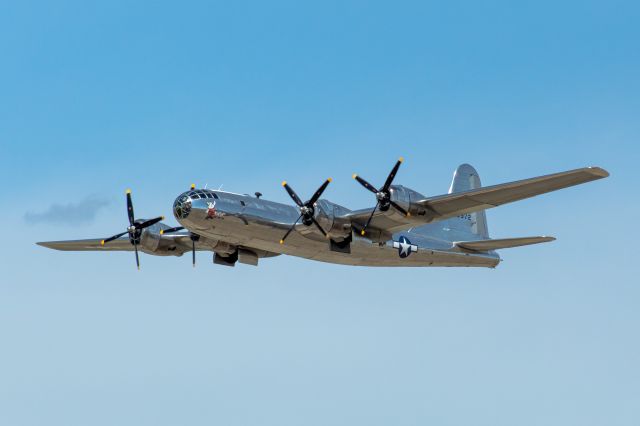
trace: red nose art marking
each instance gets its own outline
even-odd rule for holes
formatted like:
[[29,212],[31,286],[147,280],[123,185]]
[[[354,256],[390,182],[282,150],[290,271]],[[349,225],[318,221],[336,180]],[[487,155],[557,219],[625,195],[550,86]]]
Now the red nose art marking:
[[207,213],[207,217],[209,218],[213,218],[216,216],[216,212],[215,203],[208,203]]

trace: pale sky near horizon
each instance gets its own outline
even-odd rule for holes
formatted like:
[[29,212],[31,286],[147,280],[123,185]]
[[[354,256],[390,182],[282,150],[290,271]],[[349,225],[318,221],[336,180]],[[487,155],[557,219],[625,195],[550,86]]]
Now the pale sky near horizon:
[[[3,183],[0,300],[0,425],[365,425],[637,425],[640,421],[640,293],[636,264],[640,138],[640,6],[633,1],[439,2],[136,2],[20,1],[0,4],[0,177]],[[243,193],[262,192],[266,198],[290,203],[279,183],[285,178],[300,194],[311,194],[327,176],[335,178],[324,196],[351,209],[372,205],[371,196],[350,178],[355,171],[375,182],[382,181],[399,155],[406,159],[396,181],[431,196],[445,193],[458,163],[473,163],[487,185],[595,164],[611,171],[611,178],[488,211],[491,237],[554,235],[554,243],[501,251],[504,262],[496,269],[434,269],[352,268],[287,257],[264,259],[258,267],[220,268],[201,252],[194,270],[188,258],[142,256],[139,273],[131,253],[61,253],[35,246],[36,241],[110,236],[125,228],[124,190],[131,187],[138,217],[171,216],[172,201],[193,182]]]

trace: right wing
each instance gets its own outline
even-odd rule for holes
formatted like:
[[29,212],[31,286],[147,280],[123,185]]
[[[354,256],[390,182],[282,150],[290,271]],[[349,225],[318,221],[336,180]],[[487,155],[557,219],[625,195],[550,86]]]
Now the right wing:
[[[610,176],[607,171],[598,167],[588,167],[579,169],[486,187],[415,200],[411,198],[411,216],[407,217],[392,208],[385,212],[378,210],[374,213],[373,218],[369,227],[368,235],[374,235],[373,230],[377,230],[383,238],[387,238],[390,234],[429,223],[469,213],[488,209],[512,202],[521,200],[576,185],[604,178]],[[348,213],[344,216],[358,229],[362,229],[373,209],[369,208]]]
[[487,209],[576,185],[608,177],[609,173],[604,169],[597,167],[589,167],[564,172],[481,188],[429,198],[417,202],[431,212],[440,220],[455,216]]

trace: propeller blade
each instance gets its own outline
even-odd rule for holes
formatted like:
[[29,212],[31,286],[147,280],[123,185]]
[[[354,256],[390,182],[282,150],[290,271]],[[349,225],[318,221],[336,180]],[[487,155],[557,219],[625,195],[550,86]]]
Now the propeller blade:
[[195,239],[192,238],[192,264],[195,269],[196,261],[196,254]]
[[312,220],[315,225],[320,231],[323,235],[323,236],[327,237],[327,233],[324,230],[316,220],[315,218],[312,218]]
[[104,245],[109,242],[119,238],[123,236],[129,232],[127,231],[121,233],[108,238],[101,241],[101,245],[105,246]]
[[395,209],[399,211],[403,214],[408,217],[410,216],[410,213],[407,211],[402,207],[393,201],[390,201],[390,203]]
[[134,246],[135,254],[137,269],[140,270],[139,254],[138,251],[137,243],[134,242]]
[[365,225],[361,231],[361,235],[364,236],[366,232],[366,230],[370,223],[375,213],[379,206],[380,202],[379,200],[376,204],[376,205],[372,211]]
[[303,216],[301,213],[300,215],[282,238],[280,241],[280,244],[284,244],[284,243],[286,239],[293,230],[302,216]]
[[363,186],[370,191],[375,194],[377,194],[378,190],[372,185],[368,182],[356,174],[354,174],[353,177],[356,180]]
[[401,156],[400,158],[395,165],[388,176],[383,187],[382,186],[381,192],[388,192],[389,189],[398,171],[400,166],[404,160]]
[[290,196],[299,207],[303,207],[305,205],[304,204],[292,188],[288,185],[286,181],[282,181],[282,185],[288,193]]
[[128,218],[129,220],[130,226],[134,226],[135,219],[131,195],[131,190],[127,189],[126,193],[127,205]]
[[328,178],[318,189],[313,195],[311,199],[306,203],[307,206],[311,206],[316,203],[329,184],[329,183],[333,182],[331,178]]
[[143,229],[153,225],[163,220],[164,220],[164,216],[161,216],[156,218],[148,220],[139,224],[135,225],[138,230]]
[[183,227],[181,226],[177,227],[176,227],[160,230],[160,235],[177,232],[186,228]]

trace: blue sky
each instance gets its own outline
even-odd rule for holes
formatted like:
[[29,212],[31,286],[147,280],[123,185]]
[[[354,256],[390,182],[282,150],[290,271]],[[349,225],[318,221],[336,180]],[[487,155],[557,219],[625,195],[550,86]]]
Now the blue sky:
[[[640,418],[640,312],[636,262],[640,119],[640,7],[632,1],[440,2],[219,2],[22,2],[0,4],[0,176],[2,180],[3,276],[0,285],[0,424],[22,425],[256,424],[265,425],[469,425],[637,425]],[[495,237],[549,234],[559,238],[552,244],[502,251],[503,262],[497,270],[352,268],[281,257],[263,261],[259,267],[221,268],[202,253],[195,271],[187,258],[144,257],[138,273],[131,253],[58,253],[34,245],[34,241],[108,236],[123,229],[126,220],[124,189],[133,188],[137,216],[170,215],[172,201],[193,182],[290,202],[278,182],[286,178],[300,194],[309,194],[328,176],[335,178],[325,196],[352,209],[371,205],[371,197],[350,178],[353,171],[380,182],[400,154],[407,159],[396,181],[431,196],[446,192],[455,166],[466,161],[477,167],[486,185],[589,165],[602,165],[613,174],[609,179],[489,211],[489,232]]]

